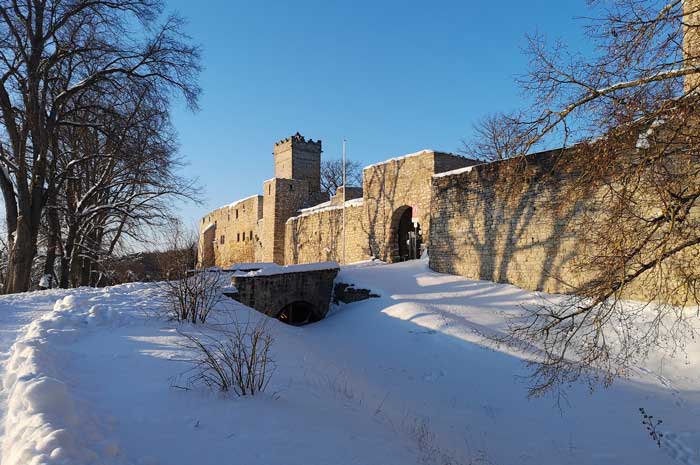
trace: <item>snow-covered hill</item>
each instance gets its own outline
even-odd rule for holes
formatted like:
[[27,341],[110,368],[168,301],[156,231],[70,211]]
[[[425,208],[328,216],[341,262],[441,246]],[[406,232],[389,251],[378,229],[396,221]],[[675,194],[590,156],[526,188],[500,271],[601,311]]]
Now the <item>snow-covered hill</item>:
[[[16,328],[29,308],[36,319],[19,334],[2,374],[4,382],[2,464],[202,464],[462,464],[623,464],[700,463],[700,343],[691,344],[684,359],[653,358],[631,378],[590,395],[584,386],[571,388],[568,407],[560,412],[550,399],[526,400],[526,386],[519,376],[527,373],[519,354],[496,350],[479,335],[502,330],[505,316],[539,297],[516,288],[431,272],[422,261],[392,265],[360,264],[343,268],[338,279],[370,288],[382,297],[335,308],[324,321],[303,327],[293,327],[271,320],[277,369],[266,394],[252,398],[228,398],[200,389],[184,390],[188,355],[179,332],[191,329],[156,316],[163,305],[157,285],[133,284],[103,289],[83,289],[0,298],[1,331]],[[666,433],[661,450],[646,437],[637,408],[641,407],[663,420]],[[221,307],[218,321],[264,318],[255,312],[230,300]],[[13,340],[15,333],[8,333],[0,342]],[[40,311],[58,299],[52,310]]]

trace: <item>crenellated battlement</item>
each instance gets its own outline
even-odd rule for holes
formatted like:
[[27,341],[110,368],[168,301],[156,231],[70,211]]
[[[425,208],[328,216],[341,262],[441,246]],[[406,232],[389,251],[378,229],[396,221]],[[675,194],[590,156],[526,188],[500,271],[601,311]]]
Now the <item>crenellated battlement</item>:
[[320,190],[320,165],[322,150],[322,142],[304,138],[298,131],[297,133],[274,144],[273,154],[275,165],[275,178],[302,180],[309,182],[309,188],[310,192],[316,192]]
[[279,140],[274,144],[275,148],[286,145],[307,145],[315,147],[321,149],[322,144],[321,140],[314,141],[310,137],[308,140],[298,132],[291,136],[284,139]]

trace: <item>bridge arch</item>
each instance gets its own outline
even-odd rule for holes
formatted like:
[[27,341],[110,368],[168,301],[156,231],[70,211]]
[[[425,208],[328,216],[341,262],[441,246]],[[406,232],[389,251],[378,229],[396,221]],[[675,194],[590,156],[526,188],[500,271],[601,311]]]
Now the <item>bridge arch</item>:
[[319,321],[323,318],[318,313],[318,311],[314,305],[304,300],[296,300],[283,306],[277,315],[277,319],[287,324],[295,326],[299,326]]

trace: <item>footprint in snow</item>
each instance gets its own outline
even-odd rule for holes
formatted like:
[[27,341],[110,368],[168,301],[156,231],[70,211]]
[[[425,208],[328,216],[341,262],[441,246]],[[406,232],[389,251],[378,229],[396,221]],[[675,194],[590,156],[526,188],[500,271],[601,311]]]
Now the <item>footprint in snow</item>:
[[700,450],[696,450],[689,444],[697,444],[698,442],[697,434],[689,433],[681,433],[665,432],[661,444],[661,448],[678,463],[685,465],[700,465]]
[[436,330],[430,329],[426,330],[410,330],[407,332],[411,333],[416,334],[429,334],[429,335],[437,333],[436,332]]
[[440,378],[445,376],[445,371],[441,370],[438,372],[431,372],[423,376],[423,380],[427,382],[434,382],[438,380]]

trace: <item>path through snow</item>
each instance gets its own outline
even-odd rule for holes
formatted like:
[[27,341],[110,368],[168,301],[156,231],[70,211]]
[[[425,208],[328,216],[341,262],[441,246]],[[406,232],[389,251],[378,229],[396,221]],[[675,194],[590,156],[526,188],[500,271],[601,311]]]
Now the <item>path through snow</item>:
[[[298,328],[271,321],[277,370],[268,394],[250,399],[223,398],[200,389],[184,391],[187,353],[178,332],[193,329],[144,316],[161,305],[154,285],[136,284],[98,290],[77,290],[33,323],[21,337],[8,378],[15,379],[17,402],[12,404],[17,423],[11,425],[16,455],[6,455],[3,465],[26,465],[32,457],[41,455],[47,464],[58,464],[219,465],[222,457],[249,464],[426,464],[465,463],[561,465],[582,463],[655,465],[673,459],[683,465],[700,465],[700,342],[690,343],[686,359],[666,359],[656,354],[630,378],[591,395],[584,386],[574,386],[569,393],[570,404],[561,414],[550,399],[526,400],[526,385],[517,377],[526,374],[520,354],[495,350],[479,334],[502,331],[506,314],[517,312],[523,303],[535,301],[538,295],[512,287],[430,272],[422,261],[394,265],[359,265],[343,268],[338,279],[377,291],[382,297],[335,308],[324,321]],[[637,408],[641,407],[663,420],[668,433],[661,450],[645,436]],[[240,319],[263,317],[231,300],[221,310]],[[40,296],[36,306],[46,309],[51,296]],[[53,422],[40,422],[49,414]]]

